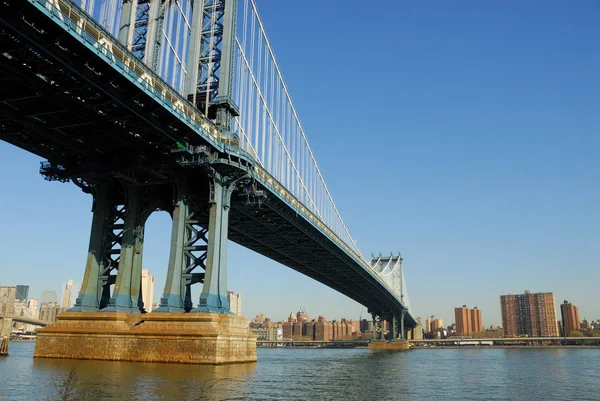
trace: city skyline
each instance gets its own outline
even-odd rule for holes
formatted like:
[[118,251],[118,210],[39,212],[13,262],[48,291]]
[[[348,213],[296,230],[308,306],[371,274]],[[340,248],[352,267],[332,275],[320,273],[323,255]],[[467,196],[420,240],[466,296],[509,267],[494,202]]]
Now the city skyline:
[[[455,335],[470,335],[481,330],[488,330],[493,327],[504,328],[501,320],[499,325],[495,323],[485,325],[482,319],[481,310],[476,306],[471,310],[465,305],[454,308],[454,319],[445,320],[434,315],[427,315],[424,320],[421,316],[416,317],[425,322],[423,329],[427,332],[454,327],[456,331]],[[500,296],[501,310],[505,298],[510,297],[518,299],[530,294],[534,297],[550,295],[554,303],[552,312],[558,325],[557,334],[564,336],[565,323],[568,329],[566,335],[572,330],[580,330],[580,324],[589,321],[600,321],[599,317],[580,317],[578,312],[579,307],[565,300],[562,304],[557,304],[553,293],[533,293],[525,289],[524,294],[509,294]],[[58,297],[50,303],[55,304],[56,311],[51,313],[51,320],[58,311],[69,309],[64,306],[65,293],[70,289],[78,286],[78,284],[73,284],[73,280],[63,281],[63,303],[59,302]],[[154,277],[147,269],[143,269],[142,289],[144,293],[143,297],[147,299],[152,292]],[[40,308],[37,312],[42,314],[46,313],[41,308],[47,303],[40,301],[46,293],[58,294],[49,287],[44,292],[40,298],[30,297],[22,301],[28,304],[34,302],[33,310]],[[241,312],[241,295],[229,290],[228,299],[231,304],[231,309],[234,314],[245,315]],[[254,321],[254,317],[262,316],[267,317],[274,322],[285,322],[294,315],[294,308],[290,308],[290,313],[288,317],[270,319],[270,314],[263,311],[252,316],[246,315],[247,321]],[[359,322],[363,320],[371,322],[370,314],[365,315],[361,313],[358,317],[349,315],[340,315],[339,319]],[[29,285],[23,284],[4,286],[0,282],[0,287],[13,287],[15,295],[20,291],[29,292]],[[310,318],[310,313],[306,313],[306,307],[301,306],[296,313]],[[336,316],[332,318],[316,311],[315,313],[332,321],[337,320]],[[71,294],[72,301],[78,294]],[[465,327],[471,327],[465,333]],[[16,295],[15,302],[20,300]],[[145,294],[149,290],[150,294]]]
[[[418,315],[424,320],[433,317],[441,321],[441,327],[447,327],[448,325],[457,324],[457,311],[461,307],[447,308],[440,308],[435,309],[442,313]],[[64,308],[63,302],[59,302],[64,299],[64,287],[70,285],[73,290],[78,290],[69,295],[72,301],[69,307],[73,305],[78,294],[79,288],[79,284],[72,280],[62,281],[63,291],[60,296],[50,285],[42,291],[40,297],[30,296],[27,299],[34,299],[38,301],[42,304],[42,299],[45,292],[54,292],[56,296],[56,301]],[[269,305],[259,306],[256,312],[243,312],[240,314],[248,319],[252,319],[256,315],[263,314],[266,316],[275,316],[272,321],[284,321],[296,310],[307,311],[306,306],[302,306],[298,309],[290,306],[288,312],[284,312],[282,316],[269,313]],[[144,291],[150,289],[154,291],[153,296],[154,302],[159,301],[161,295],[157,295],[154,289],[154,277],[148,269],[143,269],[143,283],[148,283],[142,286]],[[481,317],[481,309],[474,305],[479,317],[479,322],[484,331],[491,326],[498,326],[503,327],[501,317],[498,322],[491,322],[486,319],[487,313]],[[367,313],[366,308],[362,307],[358,315],[341,313],[339,316],[352,320],[370,319],[370,315]],[[596,315],[584,316],[579,313],[580,308],[578,302],[569,302],[569,306],[574,306],[577,313],[577,317],[580,321],[587,320],[600,320],[600,315]],[[555,298],[555,312],[556,320],[562,323],[563,319],[561,313],[564,304],[557,303]],[[231,302],[233,295],[239,303],[235,306],[236,310],[241,309],[241,293],[234,294],[234,291],[229,290],[228,297]],[[27,287],[29,294],[36,293],[35,288],[32,292],[30,284],[8,284],[0,282],[0,286]],[[314,312],[329,318],[329,314],[317,312]],[[143,298],[146,300],[148,295],[143,294]],[[577,297],[569,297],[569,299],[577,299]],[[447,314],[451,318],[444,318]],[[472,313],[473,309],[467,309]],[[525,289],[525,293],[530,292]],[[308,304],[305,301],[303,305]],[[462,308],[467,307],[464,304]],[[446,309],[450,310],[449,314]],[[498,295],[501,297],[506,295]],[[498,309],[502,309],[501,305]],[[507,295],[513,295],[509,293]]]
[[[596,256],[600,250],[600,182],[598,96],[600,85],[595,68],[600,62],[597,52],[595,14],[581,2],[567,8],[551,2],[541,7],[524,4],[504,13],[499,5],[474,3],[470,8],[441,3],[436,9],[398,2],[379,22],[388,34],[375,41],[357,35],[355,21],[363,19],[364,7],[351,1],[341,10],[333,4],[324,4],[317,15],[300,4],[274,3],[260,10],[311,145],[345,223],[365,255],[401,251],[414,316],[436,315],[448,322],[452,320],[452,305],[475,304],[484,312],[483,325],[501,324],[497,296],[529,289],[554,292],[556,299],[568,299],[579,307],[580,318],[597,319],[600,315],[600,297],[594,283],[600,282],[600,272]],[[74,185],[47,182],[38,174],[40,159],[0,141],[0,179],[5,187],[0,196],[0,222],[13,229],[0,233],[0,250],[6,256],[2,263],[2,285],[30,282],[30,294],[40,294],[46,287],[61,288],[60,276],[82,281],[91,224],[91,198]],[[236,245],[229,246],[229,287],[244,296],[244,313],[249,316],[269,308],[270,315],[285,318],[289,305],[303,304],[326,315],[357,316],[366,309],[323,285]],[[162,295],[168,257],[170,217],[164,211],[151,216],[146,229],[144,264],[156,277],[154,302]],[[389,60],[378,71],[378,80],[386,83],[372,87],[367,97],[382,100],[376,117],[356,105],[356,86],[347,84],[364,75],[364,65],[355,62],[357,47],[369,48],[374,59]],[[41,223],[36,229],[43,241],[32,250],[30,227],[23,227],[22,215]],[[319,69],[304,68],[307,53],[319,58]],[[368,145],[381,153],[365,165],[363,156]],[[316,88],[334,94],[335,102],[328,96],[315,96]],[[323,28],[316,32],[305,29],[308,20]],[[373,197],[373,188],[389,190],[384,197]],[[193,302],[197,304],[200,291],[194,287]],[[282,19],[280,15],[296,15],[296,19]],[[340,44],[341,36],[355,38]]]

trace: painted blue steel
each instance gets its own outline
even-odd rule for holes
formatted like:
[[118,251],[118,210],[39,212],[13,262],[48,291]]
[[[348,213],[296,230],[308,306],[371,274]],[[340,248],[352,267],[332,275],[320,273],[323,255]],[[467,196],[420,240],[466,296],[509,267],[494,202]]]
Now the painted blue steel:
[[[27,0],[43,13],[76,38],[99,57],[124,76],[141,90],[149,95],[193,130],[212,146],[220,151],[239,156],[256,165],[254,158],[248,152],[227,145],[213,138],[199,123],[194,121],[179,108],[144,80],[132,69],[128,67],[120,60],[114,57],[107,47],[103,46],[86,32],[75,24],[72,20],[55,8],[53,4],[46,0]],[[131,55],[131,60],[137,63],[137,67],[141,69],[153,79],[158,82],[183,104],[193,107],[189,102],[180,95],[166,82],[129,52],[117,39],[98,23],[82,11],[78,16],[99,31],[105,38],[110,39],[112,47],[118,47],[124,54]],[[300,208],[294,206],[288,199],[265,180],[255,175],[255,179],[287,205],[306,220],[315,228],[333,242],[344,242],[339,238],[334,238],[320,227]],[[365,261],[354,254],[347,251],[344,247],[339,247],[362,268],[367,271],[371,278],[380,284],[384,288],[388,287],[367,265]],[[407,310],[406,306],[388,289],[391,296],[395,299],[402,310]],[[78,5],[69,0],[62,0],[72,7],[78,9]],[[228,304],[227,299],[224,305]]]
[[[226,296],[221,296],[214,294],[210,294],[205,298],[201,297],[200,303],[197,308],[194,309],[190,312],[205,312],[223,314],[233,314],[229,308],[229,302]],[[218,305],[216,307],[212,305]]]
[[131,298],[129,295],[121,294],[117,294],[111,301],[112,304],[102,309],[102,312],[119,312],[136,314],[141,312],[138,305],[132,305]]

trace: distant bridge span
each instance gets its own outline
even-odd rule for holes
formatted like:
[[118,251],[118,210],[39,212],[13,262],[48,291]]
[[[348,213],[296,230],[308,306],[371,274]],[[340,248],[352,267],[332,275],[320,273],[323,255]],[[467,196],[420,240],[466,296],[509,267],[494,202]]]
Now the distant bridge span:
[[42,327],[48,326],[49,322],[44,321],[27,317],[19,316],[14,316],[12,317],[8,316],[0,315],[0,319],[5,319],[3,318],[11,319],[16,322],[17,322],[34,325]]

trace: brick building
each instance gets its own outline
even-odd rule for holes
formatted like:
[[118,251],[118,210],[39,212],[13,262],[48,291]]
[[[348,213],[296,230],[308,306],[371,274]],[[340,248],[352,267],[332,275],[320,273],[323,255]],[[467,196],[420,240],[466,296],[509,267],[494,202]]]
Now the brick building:
[[523,294],[511,295],[512,294],[500,296],[502,319],[504,333],[505,337],[529,336],[530,337],[554,337],[559,335],[554,293],[536,293],[532,294],[529,290]]
[[455,308],[456,335],[461,336],[470,336],[475,333],[483,331],[482,325],[481,312],[476,306],[472,309],[470,309],[465,305],[459,308]]
[[561,334],[564,336],[568,336],[572,331],[581,329],[578,311],[577,307],[571,304],[566,300],[561,305],[561,313],[563,333]]

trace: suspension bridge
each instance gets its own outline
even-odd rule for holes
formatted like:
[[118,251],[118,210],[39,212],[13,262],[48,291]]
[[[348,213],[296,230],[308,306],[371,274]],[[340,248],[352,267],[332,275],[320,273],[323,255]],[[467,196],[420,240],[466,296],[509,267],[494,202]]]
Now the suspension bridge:
[[[0,3],[0,139],[46,159],[39,170],[46,180],[73,183],[94,197],[89,251],[81,291],[69,314],[73,321],[98,319],[111,313],[143,316],[144,321],[207,313],[230,316],[227,294],[227,238],[321,282],[367,307],[377,328],[385,320],[390,323],[390,338],[401,339],[417,322],[410,312],[400,256],[365,258],[347,230],[312,152],[256,6],[253,0],[6,0]],[[159,308],[148,314],[150,306],[142,303],[141,288],[144,224],[155,210],[165,210],[172,215],[171,246],[166,284]],[[191,285],[203,285],[198,303],[191,299]]]

